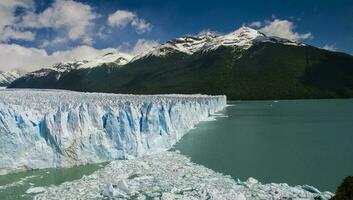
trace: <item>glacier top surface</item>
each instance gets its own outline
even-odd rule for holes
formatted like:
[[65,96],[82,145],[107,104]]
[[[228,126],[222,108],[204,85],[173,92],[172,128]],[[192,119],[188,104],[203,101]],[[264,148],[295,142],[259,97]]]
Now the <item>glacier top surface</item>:
[[88,103],[93,103],[99,105],[109,105],[113,106],[117,104],[122,104],[127,103],[138,104],[146,102],[164,102],[190,100],[194,100],[196,101],[204,99],[213,98],[227,98],[224,96],[213,96],[198,94],[189,95],[179,94],[146,95],[119,94],[107,93],[97,93],[79,92],[64,90],[57,90],[25,89],[7,89],[5,90],[0,90],[0,103],[8,105],[17,105],[32,109],[37,108],[41,110],[45,109],[47,107],[57,107],[57,105],[63,105],[68,104],[72,105]]

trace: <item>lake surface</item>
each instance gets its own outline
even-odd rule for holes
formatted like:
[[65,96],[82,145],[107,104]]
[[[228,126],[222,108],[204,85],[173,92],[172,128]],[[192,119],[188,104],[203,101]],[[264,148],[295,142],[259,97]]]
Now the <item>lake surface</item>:
[[101,164],[94,164],[78,166],[67,168],[45,169],[39,170],[35,170],[4,175],[0,175],[0,200],[14,200],[18,199],[23,200],[32,199],[34,194],[26,194],[25,191],[31,187],[37,187],[55,185],[59,185],[64,182],[79,179],[84,175],[88,175],[101,168],[105,166],[106,162]]
[[193,161],[220,172],[242,180],[253,177],[264,183],[275,182],[284,182],[293,185],[311,184],[321,190],[326,190],[334,192],[345,176],[353,175],[353,99],[347,100],[315,100],[271,101],[243,101],[233,102],[222,112],[228,117],[220,117],[215,121],[203,122],[185,136],[174,148],[189,156]]

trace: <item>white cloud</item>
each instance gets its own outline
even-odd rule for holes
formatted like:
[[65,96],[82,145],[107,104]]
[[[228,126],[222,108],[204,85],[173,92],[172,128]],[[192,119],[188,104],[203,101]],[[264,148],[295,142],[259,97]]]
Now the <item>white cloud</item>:
[[110,26],[114,26],[119,28],[123,28],[129,24],[136,16],[135,14],[129,11],[121,10],[117,10],[116,12],[110,15],[109,15],[108,19],[108,23]]
[[29,31],[16,30],[16,29],[9,27],[5,27],[0,30],[0,41],[7,41],[10,39],[23,40],[32,41],[35,39],[35,35],[33,32]]
[[67,50],[63,51],[57,51],[49,55],[46,50],[37,48],[29,48],[25,47],[15,44],[0,44],[0,70],[7,71],[18,69],[25,71],[31,71],[39,69],[44,67],[48,67],[56,63],[61,62],[76,60],[92,59],[98,56],[105,54],[109,52],[117,52],[117,49],[112,48],[100,49],[96,49],[92,47],[83,45],[84,46],[79,46],[72,49]]
[[260,28],[262,26],[262,22],[260,21],[255,21],[247,25],[250,27],[255,28]]
[[265,22],[265,26],[262,27],[258,30],[269,36],[274,36],[287,39],[293,40],[295,41],[312,38],[312,34],[310,32],[308,33],[301,34],[297,32],[294,31],[295,27],[293,23],[293,22],[286,20],[275,19],[272,21],[267,21]]
[[138,17],[135,13],[129,11],[123,10],[117,10],[116,12],[108,16],[108,25],[112,27],[123,28],[130,24],[134,29],[135,27],[136,32],[140,34],[146,32],[148,32],[152,30],[152,26],[150,23],[143,19]]
[[15,12],[18,7],[23,8],[27,10],[32,8],[34,4],[35,3],[31,0],[1,0],[0,3],[0,42],[5,42],[11,39],[22,40],[34,40],[35,38],[35,34],[29,31],[25,31],[21,28],[16,26],[16,24],[20,19],[20,17],[15,15]]
[[[15,44],[6,44],[0,43],[0,71],[9,71],[14,70],[31,71],[40,69],[44,67],[49,67],[56,63],[61,62],[76,60],[86,60],[93,59],[101,55],[112,52],[115,53],[119,52],[119,50],[114,48],[96,49],[92,47],[86,45],[78,46],[69,50],[59,51],[54,52],[49,55],[45,49],[37,48],[30,48]],[[136,55],[156,46],[160,44],[157,41],[141,39],[139,39],[131,50],[125,52],[129,54]]]
[[327,45],[327,44],[323,46],[322,49],[323,49],[331,51],[337,51],[337,49],[335,45]]
[[83,38],[82,43],[85,45],[91,46],[94,42],[92,37],[87,36]]
[[65,37],[57,37],[52,40],[46,40],[42,41],[42,43],[38,46],[41,48],[54,47],[55,45],[59,45],[58,44],[67,42],[67,38]]
[[[58,62],[62,62],[76,60],[92,59],[100,55],[110,52],[118,52],[116,48],[96,49],[89,46],[96,42],[92,39],[96,36],[100,38],[104,38],[111,34],[111,30],[104,25],[95,34],[93,31],[96,27],[94,22],[100,15],[94,12],[89,5],[71,0],[54,0],[53,4],[39,13],[35,11],[35,0],[0,0],[0,70],[14,70],[33,71],[45,67],[49,67]],[[135,29],[137,33],[143,33],[151,30],[152,26],[149,22],[139,17],[134,13],[127,11],[119,10],[108,17],[108,25],[111,27],[123,28],[129,25]],[[36,39],[35,31],[40,31],[43,29],[48,29],[54,31],[54,38],[49,38],[42,40],[39,47],[27,47],[12,43],[12,44],[3,43],[13,39],[20,40],[27,40],[31,41]],[[158,42],[144,39],[139,39],[133,48],[129,48],[129,53],[137,54],[158,44]],[[53,47],[59,44],[71,41],[82,42],[83,45],[66,50],[56,51],[50,54],[43,48],[49,47]],[[18,14],[18,8],[21,8]]]
[[99,56],[103,55],[107,53],[116,53],[119,51],[118,50],[114,48],[96,49],[92,47],[84,45],[82,45],[69,50],[61,51],[57,51],[53,53],[49,56],[52,59],[56,60],[56,62],[64,61],[81,60],[93,59]]
[[41,49],[33,48],[26,48],[16,44],[0,44],[0,70],[3,71],[13,70],[17,68],[22,68],[20,69],[27,68],[24,66],[28,66],[27,70],[28,69],[32,69],[37,65],[43,65],[43,64],[48,61],[43,61],[43,58],[49,57],[48,56],[45,50]]
[[112,31],[110,29],[103,25],[103,26],[100,27],[98,31],[97,36],[101,39],[105,39],[109,36],[108,35],[112,33]]
[[97,18],[98,14],[94,13],[92,9],[89,5],[77,2],[70,0],[56,0],[53,4],[42,12],[37,14],[38,13],[30,12],[23,16],[23,20],[21,24],[23,27],[32,28],[50,28],[59,32],[64,30],[64,35],[58,36],[61,38],[65,37],[67,41],[68,40],[73,40],[82,39],[87,37],[90,27],[94,26],[93,20]]
[[144,52],[145,51],[157,46],[160,44],[158,41],[152,40],[139,39],[136,43],[134,47],[133,48],[130,53],[133,55],[136,55]]
[[213,31],[209,29],[205,29],[201,31],[196,35],[200,36],[209,34],[218,35],[222,35],[223,33],[215,31]]
[[[69,45],[71,41],[80,42],[85,45],[91,45],[95,43],[94,38],[104,39],[113,32],[103,24],[100,29],[94,32],[97,28],[95,22],[101,15],[94,12],[92,7],[87,4],[78,2],[73,0],[54,0],[50,6],[39,12],[36,12],[35,8],[35,0],[0,0],[0,42],[8,42],[13,39],[18,40],[23,40],[32,41],[36,39],[36,31],[40,31],[43,29],[51,30],[55,33],[48,38],[43,39],[39,47],[43,48],[50,47],[63,43]],[[144,19],[138,17],[137,14],[129,11],[122,10],[118,10],[108,17],[108,26],[113,27],[123,28],[128,25],[132,27],[140,34],[146,32],[151,31],[152,25]],[[17,8],[21,8],[19,14]]]
[[1,0],[0,3],[0,19],[1,17],[0,23],[0,27],[4,27],[8,25],[11,25],[16,21],[16,17],[14,12],[17,7],[27,7],[27,6],[24,0]]

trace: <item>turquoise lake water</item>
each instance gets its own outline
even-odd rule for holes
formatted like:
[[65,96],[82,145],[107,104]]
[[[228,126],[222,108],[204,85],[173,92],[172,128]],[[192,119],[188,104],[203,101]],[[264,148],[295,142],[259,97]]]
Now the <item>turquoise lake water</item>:
[[222,113],[228,117],[220,117],[215,121],[203,122],[185,136],[175,147],[196,162],[212,169],[242,180],[253,177],[264,183],[275,182],[284,182],[294,185],[310,184],[321,190],[335,192],[337,187],[345,176],[353,175],[353,99],[347,100],[312,100],[274,101],[244,101],[232,102]]
[[32,187],[38,187],[54,185],[58,185],[66,181],[70,181],[74,180],[79,179],[84,175],[88,175],[101,168],[105,166],[106,162],[101,164],[96,164],[84,165],[67,168],[45,169],[28,171],[16,173],[5,175],[0,175],[0,200],[26,200],[33,199],[33,194],[26,194],[26,190]]

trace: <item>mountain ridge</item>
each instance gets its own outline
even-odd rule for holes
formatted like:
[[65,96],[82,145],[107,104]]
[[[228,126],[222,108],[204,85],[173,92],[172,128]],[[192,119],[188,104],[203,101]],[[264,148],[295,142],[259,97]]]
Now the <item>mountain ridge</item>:
[[181,37],[159,45],[131,59],[123,65],[113,62],[104,62],[95,67],[75,69],[70,71],[60,72],[51,72],[43,77],[28,75],[14,81],[9,87],[68,89],[80,91],[122,93],[145,94],[180,93],[226,94],[230,100],[247,99],[291,99],[314,98],[346,98],[353,97],[353,57],[347,54],[329,51],[301,43],[279,38],[269,37],[253,29],[243,27],[229,34],[217,36],[207,33],[198,37],[194,36]]
[[90,68],[99,66],[105,63],[116,63],[120,66],[122,66],[142,58],[150,56],[164,56],[169,53],[173,53],[177,52],[189,54],[190,55],[196,52],[214,50],[222,46],[237,46],[244,49],[247,49],[257,42],[277,42],[289,45],[305,45],[305,44],[277,37],[269,37],[259,31],[244,26],[236,30],[227,34],[221,35],[214,34],[210,32],[207,32],[203,34],[195,35],[187,35],[170,40],[146,50],[147,51],[134,55],[120,52],[116,53],[108,53],[90,60],[76,60],[56,63],[50,67],[47,67],[28,73],[33,75],[37,72],[42,75],[46,75],[41,72],[52,69],[61,72],[82,68]]
[[22,75],[18,72],[16,71],[10,71],[4,72],[6,71],[0,71],[0,87],[5,87],[7,86],[12,82],[21,76]]

